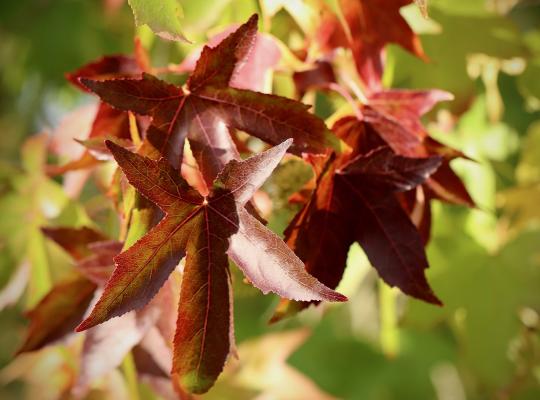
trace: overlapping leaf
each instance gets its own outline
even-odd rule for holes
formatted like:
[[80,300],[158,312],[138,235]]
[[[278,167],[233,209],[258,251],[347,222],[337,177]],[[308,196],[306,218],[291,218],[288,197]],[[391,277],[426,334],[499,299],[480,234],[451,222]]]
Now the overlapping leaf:
[[210,387],[221,371],[232,344],[228,338],[232,322],[230,296],[230,278],[228,270],[227,254],[233,259],[252,283],[264,292],[272,291],[284,297],[299,300],[317,300],[344,301],[345,297],[324,286],[306,272],[302,263],[282,241],[245,210],[245,205],[274,169],[293,141],[289,140],[272,149],[243,161],[230,161],[215,181],[210,197],[203,197],[186,183],[177,171],[164,159],[154,161],[130,152],[111,142],[107,144],[129,181],[142,194],[160,207],[165,214],[160,223],[134,245],[115,258],[116,268],[101,297],[90,315],[77,329],[83,330],[142,306],[153,297],[182,257],[186,256],[177,327],[174,344],[173,372],[183,387],[194,392],[204,392]]
[[[97,284],[80,274],[75,274],[56,284],[49,292],[27,315],[30,320],[30,326],[24,343],[19,350],[19,353],[37,350],[73,332],[74,328],[81,322],[93,296],[94,292],[97,288]],[[103,242],[105,238],[101,233],[86,227],[80,228],[50,227],[42,229],[43,233],[63,248],[78,263],[87,263],[94,258],[91,248],[92,244],[109,243]],[[112,255],[108,260],[104,260],[102,255],[100,263],[93,262],[96,273],[112,263]]]
[[328,12],[323,20],[318,39],[323,48],[348,47],[352,50],[355,63],[359,74],[369,91],[377,91],[382,88],[381,81],[383,70],[383,56],[382,52],[386,44],[391,43],[397,44],[421,58],[425,57],[420,41],[400,13],[400,8],[413,2],[411,0],[339,0],[346,26],[342,25],[340,19],[332,13]]
[[76,275],[65,280],[59,283],[31,310],[27,313],[30,323],[25,341],[17,353],[37,350],[73,332],[74,328],[80,323],[92,299],[94,291],[97,287],[94,283],[80,275]]
[[[381,138],[372,124],[350,117],[345,117],[336,123],[332,130],[354,150],[340,155],[332,154],[323,160],[317,160],[315,170],[319,171],[315,190],[309,200],[295,217],[285,232],[287,243],[305,263],[308,272],[330,287],[336,287],[343,274],[350,245],[355,241],[361,245],[371,263],[383,280],[391,286],[397,286],[405,293],[434,304],[440,304],[440,300],[434,295],[425,277],[425,271],[428,265],[421,236],[396,197],[395,192],[408,191],[421,184],[438,168],[442,160],[439,156],[419,158],[404,157],[396,154]],[[274,319],[278,319],[307,305],[284,302]]]
[[[87,64],[73,72],[66,74],[66,78],[74,85],[81,90],[88,91],[86,87],[80,83],[80,78],[105,79],[124,77],[128,77],[140,74],[142,70],[136,58],[120,55],[106,56]],[[100,102],[89,133],[87,138],[80,136],[82,132],[71,132],[74,139],[102,142],[106,138],[110,139],[115,138],[122,140],[130,139],[129,122],[127,113],[121,110],[114,109],[106,103]],[[50,175],[54,175],[63,174],[70,171],[92,167],[98,164],[98,160],[92,153],[92,151],[86,150],[80,157],[65,164],[58,166],[49,165],[47,170]]]
[[239,156],[227,128],[241,129],[275,146],[288,138],[294,138],[292,153],[312,152],[321,153],[332,143],[332,136],[327,134],[327,130],[323,122],[308,112],[306,105],[285,98],[229,87],[229,83],[237,67],[243,60],[252,47],[256,35],[257,17],[253,15],[248,22],[241,26],[214,48],[205,47],[187,83],[186,90],[164,82],[148,74],[136,79],[91,80],[82,78],[81,82],[107,103],[120,110],[129,110],[138,114],[152,116],[152,122],[147,133],[164,139],[159,149],[176,169],[181,164],[184,139],[188,138],[192,150],[207,184],[211,185],[215,177],[227,162]]

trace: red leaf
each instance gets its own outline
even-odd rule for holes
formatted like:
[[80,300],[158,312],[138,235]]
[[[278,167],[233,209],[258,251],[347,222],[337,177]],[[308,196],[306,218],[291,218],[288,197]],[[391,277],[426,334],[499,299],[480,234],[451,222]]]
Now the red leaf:
[[[236,64],[228,82],[231,87],[242,89],[247,89],[261,92],[265,92],[265,79],[267,72],[275,67],[281,58],[281,52],[275,38],[269,34],[253,32],[256,25],[253,20],[253,25],[250,24],[249,28],[242,31],[247,43],[244,47],[245,53],[242,48],[230,57],[230,52],[227,56],[226,63],[231,62]],[[194,71],[197,62],[201,57],[204,48],[200,48],[195,50],[185,58],[178,68],[181,72]],[[228,28],[216,35],[212,36],[205,47],[212,49],[216,47],[232,32],[237,28],[237,25]],[[219,71],[223,76],[221,81],[227,81],[226,76],[230,74],[230,71]],[[215,59],[219,59],[220,55],[216,52],[207,56],[208,58]],[[206,50],[208,53],[212,50]]]
[[358,73],[370,91],[377,91],[381,89],[381,81],[383,70],[383,49],[389,43],[397,44],[412,53],[422,58],[425,57],[420,41],[400,13],[400,8],[412,2],[412,0],[340,0],[340,4],[347,26],[346,31],[337,16],[328,13],[323,21],[323,26],[318,38],[323,48],[348,47],[352,50]]
[[[231,160],[217,178],[209,197],[203,197],[188,186],[179,173],[164,160],[154,161],[130,152],[110,142],[106,143],[131,184],[163,210],[165,216],[158,225],[126,251],[115,258],[116,268],[101,297],[90,315],[77,329],[83,330],[146,304],[152,298],[181,258],[187,253],[180,303],[173,364],[173,370],[183,387],[197,393],[206,391],[220,373],[231,346],[228,333],[231,324],[227,251],[234,258],[253,283],[264,291],[271,291],[299,300],[319,300],[344,301],[343,296],[327,288],[308,275],[301,262],[285,244],[245,211],[244,206],[276,166],[291,143],[289,139],[281,145],[243,161]],[[235,244],[241,242],[246,244],[240,255]]]
[[[305,263],[307,271],[329,287],[336,287],[343,274],[350,245],[356,241],[362,246],[368,258],[383,280],[392,286],[398,286],[405,294],[436,304],[440,304],[427,283],[424,272],[428,265],[422,240],[418,231],[396,198],[394,192],[408,190],[421,184],[437,169],[441,162],[441,157],[409,158],[397,155],[386,146],[369,151],[377,141],[368,137],[375,134],[366,123],[346,117],[335,124],[336,135],[342,138],[353,147],[352,153],[328,156],[324,167],[316,166],[318,173],[317,185],[310,200],[295,217],[285,232],[286,240],[289,245]],[[303,307],[293,304],[280,309],[274,320]],[[350,157],[359,153],[355,158]]]
[[216,47],[205,46],[194,70],[188,81],[188,86],[191,91],[196,91],[205,86],[227,87],[238,62],[242,62],[254,45],[257,32],[257,26],[258,18],[255,13],[248,21],[227,37]]
[[144,73],[141,79],[92,80],[82,79],[84,85],[100,96],[102,100],[117,108],[153,117],[148,133],[163,136],[161,151],[175,169],[181,165],[184,138],[189,138],[191,148],[207,184],[211,185],[216,176],[228,161],[239,158],[235,145],[228,132],[229,128],[240,129],[275,146],[288,138],[294,138],[294,145],[290,150],[299,155],[303,152],[322,153],[333,141],[322,121],[308,112],[308,106],[285,98],[228,87],[233,73],[252,45],[256,32],[256,15],[213,48],[205,48],[188,83],[189,93],[183,93],[181,88],[166,83]]
[[369,99],[369,105],[380,113],[396,120],[410,132],[420,138],[425,138],[426,134],[425,129],[420,121],[420,117],[431,110],[438,102],[445,101],[449,101],[453,99],[453,95],[445,91],[433,89],[429,90],[390,89],[376,92],[371,95]]
[[464,205],[470,207],[476,207],[474,202],[463,183],[451,168],[448,161],[445,161],[438,170],[426,183],[426,187],[434,198],[453,204]]
[[346,164],[341,170],[343,174],[348,174],[360,177],[363,183],[369,184],[372,188],[393,191],[407,191],[423,183],[428,177],[434,173],[441,164],[442,158],[438,156],[423,158],[408,158],[394,154],[390,148],[386,147],[381,147],[372,151],[365,155],[360,155],[355,158]]
[[55,285],[43,299],[31,310],[26,314],[30,320],[30,324],[26,338],[22,346],[18,351],[18,354],[25,352],[37,350],[59,339],[72,332],[75,327],[80,323],[89,305],[95,290],[97,286],[85,278],[78,275]]
[[75,86],[84,91],[89,90],[79,82],[81,78],[92,78],[105,79],[115,77],[129,76],[137,74],[141,72],[136,60],[132,57],[121,55],[113,55],[109,56],[105,56],[97,60],[87,64],[75,71],[66,74],[66,78]]

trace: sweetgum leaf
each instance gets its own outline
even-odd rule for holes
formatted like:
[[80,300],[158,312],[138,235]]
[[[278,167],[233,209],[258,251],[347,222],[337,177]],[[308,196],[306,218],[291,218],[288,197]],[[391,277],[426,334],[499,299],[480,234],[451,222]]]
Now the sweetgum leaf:
[[37,350],[61,338],[72,331],[81,321],[92,299],[95,290],[97,286],[86,278],[79,275],[76,275],[55,285],[39,303],[31,310],[26,314],[30,320],[30,324],[28,332],[24,342],[18,352],[20,353]]
[[294,143],[290,151],[298,155],[304,152],[323,153],[326,148],[333,145],[333,139],[323,121],[308,112],[308,106],[282,97],[228,87],[235,70],[251,48],[255,37],[257,17],[253,16],[248,22],[241,26],[214,48],[206,46],[188,82],[189,93],[185,93],[181,88],[164,82],[148,74],[143,74],[141,78],[104,80],[80,79],[83,84],[110,105],[120,110],[129,110],[138,114],[152,116],[152,123],[148,130],[149,134],[162,137],[162,145],[159,150],[177,170],[182,162],[184,138],[189,139],[191,149],[208,186],[212,185],[214,179],[228,161],[239,158],[238,152],[228,130],[232,128],[242,130],[275,146],[288,138],[294,138]]
[[[89,316],[76,330],[83,330],[142,306],[153,297],[183,256],[187,254],[182,286],[176,335],[174,341],[173,373],[182,387],[192,392],[201,393],[209,389],[221,371],[231,346],[230,281],[227,258],[227,252],[237,261],[248,278],[263,291],[272,291],[297,300],[317,300],[344,301],[346,298],[321,284],[307,273],[301,262],[287,246],[245,210],[244,206],[277,165],[293,140],[288,140],[274,148],[243,161],[232,160],[218,176],[208,197],[204,197],[189,186],[175,169],[164,159],[156,161],[134,154],[111,142],[107,145],[130,182],[143,195],[160,207],[166,216],[154,228],[132,246],[115,258],[116,268],[101,297]],[[240,241],[246,245],[240,249],[234,244]]]
[[[428,266],[422,238],[397,198],[395,192],[406,191],[424,183],[441,165],[442,157],[413,158],[397,155],[387,146],[381,147],[381,139],[370,124],[351,117],[345,117],[334,125],[335,134],[345,141],[354,150],[339,155],[331,154],[324,161],[318,160],[314,170],[318,171],[317,184],[312,196],[291,222],[285,232],[285,240],[305,264],[308,272],[329,287],[336,287],[341,279],[346,265],[347,253],[351,244],[356,241],[362,246],[370,262],[385,282],[401,289],[404,293],[434,304],[441,304],[430,288],[424,273]],[[278,311],[273,320],[279,319],[306,306],[289,302]]]

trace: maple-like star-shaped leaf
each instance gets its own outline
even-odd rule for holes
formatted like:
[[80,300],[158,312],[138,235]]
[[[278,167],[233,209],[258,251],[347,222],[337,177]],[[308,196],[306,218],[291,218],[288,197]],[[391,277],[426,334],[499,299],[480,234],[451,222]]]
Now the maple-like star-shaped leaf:
[[162,81],[146,73],[139,78],[101,80],[81,79],[82,83],[107,103],[118,109],[132,111],[138,114],[152,116],[152,123],[148,130],[148,135],[163,138],[160,151],[176,169],[181,165],[184,139],[188,137],[191,149],[209,187],[219,172],[228,161],[239,158],[236,147],[229,134],[228,128],[239,129],[257,137],[268,143],[275,145],[288,138],[295,139],[290,151],[299,155],[303,152],[313,152],[322,153],[333,141],[323,121],[308,112],[308,106],[286,98],[230,87],[229,83],[237,69],[253,46],[257,30],[257,15],[244,24],[213,48],[205,46],[195,68],[188,81],[185,89]]
[[[434,304],[442,304],[430,288],[425,276],[428,265],[421,236],[396,197],[396,193],[408,191],[421,184],[441,165],[442,158],[438,156],[414,158],[397,155],[377,134],[373,126],[354,117],[345,117],[334,124],[334,132],[354,150],[338,155],[334,153],[322,160],[316,160],[315,169],[318,173],[316,187],[311,197],[289,225],[285,232],[285,240],[304,262],[309,273],[326,285],[335,288],[342,278],[350,245],[355,241],[361,245],[371,263],[383,280],[391,286],[396,286],[407,294]],[[284,301],[274,318],[276,320],[308,305]]]
[[115,258],[116,268],[101,297],[89,317],[76,329],[83,330],[144,305],[155,295],[182,257],[186,256],[176,332],[174,343],[173,373],[178,377],[181,386],[192,392],[204,392],[211,386],[221,371],[232,344],[228,338],[231,326],[230,277],[228,269],[227,254],[232,258],[253,285],[265,292],[272,291],[283,297],[307,301],[313,300],[344,301],[346,298],[323,285],[307,273],[301,261],[282,240],[246,211],[245,205],[274,169],[292,143],[290,139],[275,147],[243,161],[231,160],[218,176],[208,197],[203,197],[188,185],[176,170],[164,159],[155,161],[130,152],[111,142],[107,145],[131,184],[142,194],[161,208],[166,215],[157,225],[131,247]]

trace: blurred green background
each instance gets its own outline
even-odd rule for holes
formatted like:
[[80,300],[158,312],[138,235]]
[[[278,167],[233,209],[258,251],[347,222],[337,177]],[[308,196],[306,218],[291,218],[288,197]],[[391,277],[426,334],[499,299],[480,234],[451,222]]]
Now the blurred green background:
[[[266,325],[278,298],[264,295],[236,279],[235,318],[241,368],[229,368],[204,399],[306,399],[327,398],[389,400],[540,399],[540,38],[540,2],[533,0],[429,0],[429,19],[423,19],[413,3],[402,11],[420,37],[430,62],[426,63],[390,45],[385,80],[390,87],[439,88],[452,92],[456,98],[428,115],[425,122],[434,137],[459,149],[476,161],[455,160],[453,166],[464,180],[479,208],[473,210],[436,203],[433,208],[433,234],[428,250],[430,264],[429,281],[446,306],[440,309],[405,297],[380,285],[359,247],[351,247],[346,276],[340,287],[350,299],[349,303],[311,309],[294,318],[271,326]],[[91,220],[105,230],[114,231],[114,217],[98,189],[87,188],[77,197],[67,194],[60,179],[46,178],[47,144],[65,115],[96,100],[71,87],[63,74],[105,54],[132,52],[135,32],[150,52],[155,66],[180,63],[191,47],[156,39],[147,28],[135,28],[128,4],[117,0],[7,0],[0,3],[0,313],[0,399],[56,399],[72,376],[76,360],[60,346],[43,350],[23,363],[11,363],[14,351],[23,338],[26,321],[21,312],[34,304],[69,267],[70,259],[42,236],[39,227],[48,223],[82,226]],[[251,13],[265,11],[258,1],[185,0],[183,27],[189,39],[203,43],[210,28],[244,21]],[[286,10],[280,10],[264,28],[292,47],[302,35],[299,25]],[[275,91],[287,93],[291,81],[286,71],[275,78]],[[141,398],[156,398],[149,390],[140,389]],[[330,112],[323,105],[316,110],[325,118]],[[285,222],[278,219],[271,226],[281,229]],[[96,398],[117,398],[112,391]]]

